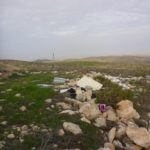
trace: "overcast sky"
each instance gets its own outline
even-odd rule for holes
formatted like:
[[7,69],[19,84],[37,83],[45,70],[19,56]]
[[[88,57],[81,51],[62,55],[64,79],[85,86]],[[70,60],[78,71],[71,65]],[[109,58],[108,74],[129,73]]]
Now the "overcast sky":
[[56,59],[93,56],[116,55],[130,54],[135,55],[150,55],[150,0],[0,0],[0,58],[32,60],[37,59],[51,59],[54,51]]

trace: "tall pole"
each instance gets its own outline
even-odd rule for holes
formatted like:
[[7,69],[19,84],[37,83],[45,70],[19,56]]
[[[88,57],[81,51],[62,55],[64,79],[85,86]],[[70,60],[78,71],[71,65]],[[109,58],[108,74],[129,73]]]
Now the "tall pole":
[[55,55],[53,51],[53,61],[55,61]]
[[[53,51],[52,60],[53,61],[55,61],[55,55]],[[52,62],[52,66],[51,71],[55,70],[54,69],[54,62]]]

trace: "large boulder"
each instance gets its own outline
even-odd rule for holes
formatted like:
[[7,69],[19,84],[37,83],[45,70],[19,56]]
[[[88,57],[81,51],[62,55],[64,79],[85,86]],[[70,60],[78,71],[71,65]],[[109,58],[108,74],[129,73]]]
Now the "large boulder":
[[117,103],[117,107],[116,112],[118,117],[120,118],[127,119],[127,120],[129,119],[136,118],[134,119],[139,119],[140,117],[138,113],[139,112],[135,112],[137,111],[133,108],[133,103],[131,101],[127,100],[122,100],[124,101],[119,101],[121,102]]
[[64,122],[63,124],[63,128],[67,131],[68,131],[74,134],[74,135],[81,134],[82,134],[82,131],[80,127],[78,127],[80,126],[71,122]]
[[150,148],[150,132],[146,131],[148,130],[144,128],[137,128],[127,127],[126,133],[127,135],[130,139],[131,140],[136,144],[142,147],[146,148]]
[[93,120],[97,118],[98,118],[98,117],[101,113],[98,107],[95,103],[84,102],[82,106],[80,107],[79,111],[83,116],[89,120]]

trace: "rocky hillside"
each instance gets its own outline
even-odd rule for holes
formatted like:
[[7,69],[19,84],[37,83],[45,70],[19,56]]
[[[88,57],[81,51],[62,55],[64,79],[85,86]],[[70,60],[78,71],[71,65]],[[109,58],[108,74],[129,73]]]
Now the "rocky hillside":
[[122,63],[137,64],[145,64],[150,65],[150,56],[105,56],[101,57],[89,57],[82,60],[93,61],[107,62]]

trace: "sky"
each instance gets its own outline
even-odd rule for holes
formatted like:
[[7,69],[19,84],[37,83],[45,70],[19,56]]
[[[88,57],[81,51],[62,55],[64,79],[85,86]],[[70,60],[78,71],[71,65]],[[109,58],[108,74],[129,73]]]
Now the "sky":
[[0,59],[13,59],[26,60],[47,59],[51,59],[54,52],[56,59],[77,58],[95,56],[118,55],[150,55],[150,0],[0,0]]

